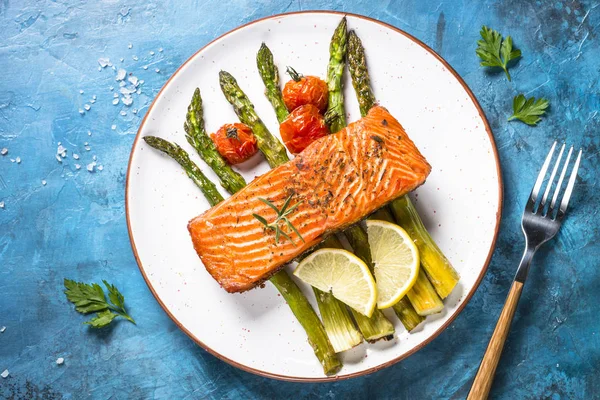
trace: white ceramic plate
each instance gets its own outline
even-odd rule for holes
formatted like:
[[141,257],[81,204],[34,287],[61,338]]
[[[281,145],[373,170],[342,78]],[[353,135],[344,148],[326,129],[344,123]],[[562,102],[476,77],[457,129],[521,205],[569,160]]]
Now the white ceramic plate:
[[[395,341],[361,345],[343,355],[344,367],[336,378],[326,378],[306,339],[304,332],[272,285],[242,294],[227,294],[209,275],[194,251],[186,227],[188,220],[209,208],[207,201],[176,163],[146,145],[140,138],[146,135],[156,135],[181,144],[215,183],[217,178],[185,141],[183,126],[187,106],[195,88],[200,87],[204,102],[207,131],[215,132],[221,124],[239,121],[219,89],[218,73],[222,68],[233,74],[255,105],[257,111],[272,133],[278,134],[278,126],[273,110],[263,94],[263,85],[256,68],[255,55],[263,40],[271,48],[283,82],[289,79],[283,74],[286,64],[305,74],[325,77],[330,37],[343,14],[325,12],[307,12],[274,16],[251,23],[226,34],[200,50],[175,73],[157,96],[142,123],[132,150],[127,181],[127,216],[131,241],[140,268],[153,294],[175,323],[200,345],[219,358],[253,373],[288,380],[320,380],[352,377],[381,369],[415,352],[437,336],[458,314],[475,291],[487,267],[498,229],[502,198],[502,185],[496,150],[487,121],[468,87],[441,58],[416,39],[386,24],[360,16],[348,15],[348,27],[357,31],[366,49],[375,96],[401,123],[434,168],[427,182],[412,195],[428,230],[462,276],[460,284],[446,300],[444,313],[430,317],[416,332],[408,334],[392,313],[388,313],[396,327]],[[256,156],[240,169],[248,182],[269,168],[261,156]],[[358,105],[350,82],[346,78],[345,91],[346,106],[350,122],[359,118]],[[311,300],[310,292],[302,285]]]

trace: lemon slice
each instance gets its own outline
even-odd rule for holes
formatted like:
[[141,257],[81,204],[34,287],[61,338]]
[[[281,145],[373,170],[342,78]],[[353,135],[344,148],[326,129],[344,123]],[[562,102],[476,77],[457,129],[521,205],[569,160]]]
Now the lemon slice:
[[416,282],[418,276],[420,261],[417,247],[406,231],[399,226],[389,222],[377,220],[366,220],[367,230],[372,259],[374,266],[374,273],[378,292],[377,305],[379,309],[387,308],[392,306],[402,299]]
[[334,297],[367,317],[371,317],[377,302],[377,290],[375,281],[366,264],[353,254],[345,250],[325,248],[315,251],[303,260],[294,271],[294,275],[308,284],[324,292],[331,292]]

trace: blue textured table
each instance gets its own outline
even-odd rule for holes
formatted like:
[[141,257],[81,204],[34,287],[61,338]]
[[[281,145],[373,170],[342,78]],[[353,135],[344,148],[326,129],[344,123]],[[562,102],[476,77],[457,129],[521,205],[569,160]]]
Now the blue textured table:
[[[7,368],[11,374],[0,382],[0,397],[15,398],[259,398],[463,398],[467,392],[504,300],[524,245],[518,221],[536,170],[554,138],[585,147],[581,176],[572,202],[573,210],[557,239],[539,253],[512,328],[492,392],[493,398],[568,398],[589,399],[600,395],[600,321],[598,311],[600,241],[598,233],[599,123],[600,7],[571,0],[547,3],[519,1],[445,2],[402,1],[375,5],[367,1],[292,1],[288,4],[200,1],[61,2],[0,0],[0,147],[9,150],[0,160],[0,278],[0,328],[0,372]],[[494,132],[501,159],[505,189],[504,212],[496,251],[482,285],[458,319],[430,345],[401,363],[367,377],[330,384],[293,384],[264,379],[235,369],[201,350],[172,323],[151,295],[138,270],[129,244],[124,209],[124,184],[129,153],[139,122],[156,93],[180,64],[210,40],[239,25],[264,16],[302,9],[332,9],[362,14],[385,21],[411,33],[440,53],[464,78],[482,104]],[[90,282],[106,278],[122,289],[137,326],[122,321],[103,331],[90,331],[62,294],[63,277]],[[474,51],[482,23],[511,35],[524,56],[512,70],[513,82],[479,67]],[[549,98],[552,108],[537,128],[506,120],[511,111],[512,97],[519,92]],[[98,59],[104,57],[143,80],[131,107],[113,106],[113,94],[120,89],[109,66],[98,72]],[[68,155],[56,158],[59,141]],[[59,356],[65,359],[64,366],[54,363]]]

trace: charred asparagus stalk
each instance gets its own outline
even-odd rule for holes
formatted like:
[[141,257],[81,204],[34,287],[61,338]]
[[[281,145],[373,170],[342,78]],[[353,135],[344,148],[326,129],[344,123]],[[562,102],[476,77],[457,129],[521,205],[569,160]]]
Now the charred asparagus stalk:
[[[267,46],[263,43],[257,55],[257,64],[260,75],[265,85],[267,97],[275,110],[279,122],[282,122],[287,117],[288,113],[282,99],[281,89],[278,82],[278,76],[272,53]],[[367,341],[375,341],[384,338],[388,338],[392,336],[394,332],[393,324],[389,321],[381,311],[376,309],[370,319],[356,311],[351,309],[352,314],[361,332]],[[372,268],[370,253],[365,233],[360,226],[350,229],[350,235],[355,229],[354,236],[366,238],[363,243],[352,243],[355,254]],[[326,247],[335,248],[343,248],[343,246],[336,237],[331,236]]]
[[[336,354],[321,322],[307,299],[295,283],[285,271],[279,271],[270,280],[277,288],[306,332],[310,343],[316,355],[323,367],[325,374],[330,375],[337,373],[341,369],[342,364]],[[176,144],[154,136],[147,136],[143,139],[150,146],[165,153],[179,163],[194,182],[199,187],[211,206],[218,204],[223,198],[214,185],[202,172],[198,166],[190,159],[186,151]]]
[[[426,230],[415,208],[407,195],[391,203],[391,209],[398,223],[408,232],[415,241],[420,252],[421,264],[439,296],[443,299],[448,296],[458,282],[459,276]],[[348,64],[356,94],[358,98],[362,117],[366,115],[369,110],[375,103],[375,98],[372,92],[370,82],[364,49],[361,40],[355,32],[351,30],[348,41]],[[427,292],[427,285],[421,280],[418,287]],[[420,315],[426,315],[431,311],[421,310]],[[417,300],[418,296],[413,293],[411,300]],[[421,299],[423,305],[427,303],[425,299]],[[434,301],[432,305],[438,302]]]

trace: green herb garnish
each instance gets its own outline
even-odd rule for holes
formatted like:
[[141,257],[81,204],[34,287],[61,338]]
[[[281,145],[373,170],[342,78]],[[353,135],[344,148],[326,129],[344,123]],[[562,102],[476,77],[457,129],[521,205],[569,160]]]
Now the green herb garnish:
[[104,284],[108,290],[108,297],[111,302],[107,302],[104,292],[101,286],[97,284],[89,284],[73,281],[68,279],[64,279],[65,293],[69,301],[75,305],[75,309],[80,313],[85,314],[98,312],[93,318],[85,323],[95,328],[101,328],[110,324],[116,317],[120,316],[135,324],[135,321],[128,314],[125,309],[123,296],[115,286],[110,284],[103,280]]
[[289,208],[288,207],[293,196],[293,194],[286,199],[280,211],[273,203],[263,197],[258,199],[271,208],[277,213],[277,217],[273,223],[268,223],[264,217],[254,213],[252,215],[268,229],[275,231],[275,237],[276,243],[279,243],[280,236],[282,236],[290,241],[295,247],[296,245],[290,236],[281,229],[280,221],[284,222],[292,231],[296,233],[301,240],[305,242],[302,236],[294,226],[288,219],[287,217],[303,202],[301,201]]
[[521,57],[521,50],[513,50],[512,45],[512,40],[511,36],[507,36],[503,41],[502,35],[498,32],[483,25],[480,34],[483,40],[477,41],[478,47],[475,53],[482,59],[480,66],[494,67],[498,67],[503,69],[509,81],[511,81],[511,77],[508,71],[508,64],[510,61]]
[[537,101],[534,97],[528,99],[522,94],[515,96],[513,102],[513,115],[507,119],[510,120],[517,119],[529,125],[534,126],[541,120],[540,116],[544,115],[549,104],[548,100],[540,97]]

